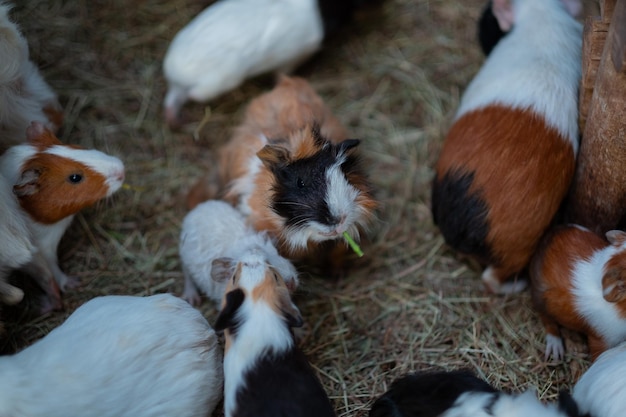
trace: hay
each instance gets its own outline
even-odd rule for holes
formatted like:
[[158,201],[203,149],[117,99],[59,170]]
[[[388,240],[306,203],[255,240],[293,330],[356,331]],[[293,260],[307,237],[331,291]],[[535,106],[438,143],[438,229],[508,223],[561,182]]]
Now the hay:
[[[566,360],[558,365],[543,362],[543,330],[531,308],[528,293],[503,298],[486,294],[479,280],[479,271],[447,248],[431,219],[429,207],[432,168],[462,90],[483,62],[475,38],[475,25],[483,0],[387,0],[381,8],[359,14],[351,26],[337,34],[298,74],[307,78],[354,135],[363,140],[362,151],[382,205],[370,244],[364,246],[365,256],[346,278],[336,281],[306,275],[294,299],[307,323],[298,333],[300,343],[317,370],[340,416],[365,416],[374,398],[383,393],[397,376],[420,369],[469,367],[496,387],[514,392],[536,386],[542,399],[553,400],[560,389],[571,387],[588,365],[583,340],[568,334]],[[31,344],[63,321],[76,307],[92,297],[108,294],[144,295],[160,292],[181,293],[183,280],[178,255],[178,234],[185,211],[184,194],[195,180],[213,167],[214,153],[240,119],[243,105],[272,86],[272,77],[261,77],[210,103],[186,105],[183,116],[187,122],[181,132],[169,132],[160,116],[165,87],[160,65],[170,39],[208,3],[191,0],[145,0],[133,2],[114,0],[106,2],[22,0],[13,12],[30,43],[31,55],[61,98],[67,118],[60,138],[119,155],[126,162],[128,189],[120,190],[113,198],[79,214],[60,245],[61,268],[81,279],[81,285],[64,295],[66,310],[33,319],[23,310],[10,309],[1,351],[10,352]],[[211,322],[217,314],[212,304],[205,301],[201,310]]]

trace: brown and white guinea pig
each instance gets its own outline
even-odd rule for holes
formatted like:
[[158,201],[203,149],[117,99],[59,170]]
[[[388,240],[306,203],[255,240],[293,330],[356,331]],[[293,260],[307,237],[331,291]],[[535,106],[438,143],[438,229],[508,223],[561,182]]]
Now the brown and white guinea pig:
[[357,239],[373,218],[376,206],[371,187],[361,166],[357,151],[358,139],[347,139],[345,130],[309,84],[301,78],[284,77],[273,90],[253,100],[247,109],[244,121],[232,138],[220,151],[220,178],[225,191],[225,199],[237,207],[256,230],[265,230],[277,240],[281,255],[299,260],[315,251],[323,244],[330,242],[331,252],[337,248],[339,252],[347,247],[341,240],[345,231]]
[[560,325],[587,335],[591,357],[595,359],[601,352],[626,340],[626,232],[614,230],[606,233],[608,242],[589,230],[577,225],[569,225],[556,228],[547,234],[541,242],[531,262],[530,270],[532,299],[546,330],[546,360],[551,354],[556,361],[563,357],[564,348],[559,329]]
[[222,351],[216,334],[201,313],[184,301],[170,294],[158,294],[147,297],[119,296],[95,297],[81,306],[63,323],[40,340],[13,355],[0,356],[0,416],[57,417],[77,416],[86,417],[209,417],[223,395]]
[[290,261],[279,255],[275,246],[265,232],[258,232],[245,223],[245,219],[241,213],[228,203],[218,200],[210,200],[200,204],[188,213],[183,220],[180,237],[179,250],[185,282],[182,298],[192,305],[198,305],[201,300],[199,291],[217,303],[221,303],[226,286],[226,279],[231,277],[239,260],[252,252],[258,253],[264,257],[265,261],[281,275],[291,291],[295,290],[298,284],[298,272]]
[[513,0],[511,12],[515,23],[509,34],[500,40],[464,93],[453,124],[446,138],[437,163],[432,189],[432,207],[433,219],[440,229],[448,245],[459,252],[475,257],[486,266],[481,278],[489,290],[495,293],[508,293],[522,290],[527,283],[521,281],[511,282],[526,266],[540,238],[555,216],[572,180],[579,142],[577,97],[581,70],[581,47],[582,27],[568,12],[560,0]]
[[10,183],[21,207],[28,216],[27,225],[31,234],[32,241],[37,249],[32,261],[22,269],[37,280],[49,297],[49,304],[44,306],[44,310],[61,307],[59,291],[76,284],[75,279],[69,277],[58,267],[57,250],[59,242],[76,213],[104,198],[108,197],[120,188],[125,177],[124,165],[119,159],[96,150],[83,149],[77,146],[62,144],[54,134],[38,122],[33,122],[26,131],[27,143],[11,147],[0,158],[0,172]]
[[296,417],[313,416],[317,417],[336,416],[331,403],[319,380],[304,354],[296,345],[291,328],[302,326],[302,320],[299,310],[293,303],[283,278],[266,263],[262,254],[249,253],[240,260],[233,275],[229,278],[222,308],[214,325],[215,331],[224,330],[225,338],[224,369],[224,404],[226,417],[272,417],[282,415]]
[[32,121],[38,121],[45,124],[50,129],[55,131],[61,126],[63,119],[63,113],[56,94],[44,80],[38,69],[29,57],[29,48],[17,25],[9,17],[11,6],[5,2],[0,2],[0,67],[0,153],[10,146],[22,143],[24,132]]
[[22,290],[8,283],[8,274],[13,270],[18,269],[30,262],[36,249],[31,240],[29,231],[25,215],[20,208],[16,198],[12,191],[12,186],[0,173],[0,296],[0,302],[11,305],[19,303],[22,299],[24,295]]
[[531,417],[582,417],[575,402],[570,395],[565,392],[560,393],[558,404],[544,404],[538,399],[533,389],[520,394],[510,394],[499,391],[467,370],[457,370],[455,371],[426,371],[406,375],[395,380],[389,390],[375,401],[369,413],[369,417]]
[[578,405],[581,412],[594,417],[623,417],[626,409],[626,386],[624,382],[626,377],[626,343],[624,342],[602,353],[580,378],[573,388],[572,395]]

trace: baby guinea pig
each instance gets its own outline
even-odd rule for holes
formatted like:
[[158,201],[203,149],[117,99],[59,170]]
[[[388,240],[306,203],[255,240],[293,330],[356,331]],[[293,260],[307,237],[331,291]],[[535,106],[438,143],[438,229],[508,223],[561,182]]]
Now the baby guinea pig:
[[119,159],[95,150],[87,150],[74,145],[64,145],[41,123],[33,122],[26,131],[27,143],[12,147],[0,156],[0,172],[12,185],[20,206],[27,216],[27,225],[37,251],[32,261],[22,269],[36,280],[48,295],[50,303],[44,306],[44,311],[61,307],[59,290],[63,291],[69,286],[75,285],[76,281],[62,272],[58,265],[57,248],[61,238],[77,212],[111,195],[121,187],[125,176],[124,165]]
[[542,404],[532,390],[519,394],[510,394],[499,391],[467,370],[457,370],[455,371],[426,371],[406,375],[393,382],[389,390],[375,401],[369,413],[369,417],[531,417],[579,417],[578,407],[569,394],[563,392],[559,397],[559,404]]
[[302,326],[302,320],[299,310],[293,303],[288,290],[281,276],[265,262],[263,254],[251,252],[241,258],[233,275],[229,277],[222,307],[214,326],[216,331],[224,330],[225,340],[224,367],[224,404],[226,417],[270,417],[279,416],[302,417],[334,417],[335,414],[328,396],[303,352],[296,345],[291,328]]
[[170,294],[160,294],[147,297],[117,296],[97,297],[80,306],[66,321],[43,338],[14,355],[0,356],[0,416],[61,417],[75,416],[88,417],[205,417],[210,415],[222,397],[223,382],[222,351],[215,333],[201,313],[182,300]]
[[581,50],[582,26],[570,15],[560,0],[514,0],[508,4],[514,24],[510,32],[500,40],[464,93],[454,122],[445,140],[435,168],[436,173],[432,188],[432,215],[447,244],[459,252],[473,257],[486,266],[481,278],[488,290],[494,293],[510,293],[522,290],[527,285],[516,275],[526,267],[542,235],[553,220],[573,178],[579,138],[577,97],[581,71]]
[[0,60],[1,64],[0,69],[0,154],[9,147],[23,142],[24,132],[32,121],[37,121],[45,124],[47,128],[55,131],[61,126],[63,119],[62,109],[60,105],[56,94],[45,81],[37,68],[29,58],[29,50],[26,40],[22,35],[16,23],[12,22],[8,15],[12,7],[6,3],[0,3]]
[[345,131],[308,83],[304,79],[283,77],[277,87],[252,101],[247,109],[244,121],[220,152],[220,176],[226,199],[239,209],[256,230],[265,230],[278,242],[279,252],[285,257],[300,259],[319,249],[323,243],[332,242],[331,247],[347,248],[341,240],[344,231],[357,238],[374,217],[374,210],[377,206],[371,187],[361,166],[357,151],[359,140],[346,138]]
[[593,360],[605,350],[626,340],[626,232],[614,230],[606,233],[608,242],[589,230],[578,225],[570,225],[557,228],[546,235],[539,246],[530,266],[531,290],[533,303],[547,332],[545,356],[547,360],[551,355],[556,361],[563,358],[564,348],[559,328],[561,326],[583,333],[587,336],[591,356]]
[[219,304],[223,298],[227,279],[233,275],[235,266],[242,257],[253,251],[264,257],[265,261],[282,276],[290,290],[294,291],[298,284],[298,274],[292,263],[278,254],[277,250],[265,232],[257,232],[245,223],[244,216],[228,203],[217,200],[211,200],[200,204],[190,211],[183,220],[179,246],[179,250],[185,281],[183,298],[193,305],[197,305],[201,302],[198,290]]

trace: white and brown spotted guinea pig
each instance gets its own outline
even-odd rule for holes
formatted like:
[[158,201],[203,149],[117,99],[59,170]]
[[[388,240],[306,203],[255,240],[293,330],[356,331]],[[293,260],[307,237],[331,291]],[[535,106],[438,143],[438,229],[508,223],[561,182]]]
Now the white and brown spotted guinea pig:
[[488,290],[497,293],[509,293],[524,289],[526,282],[511,282],[526,266],[540,238],[555,216],[573,177],[579,138],[577,119],[578,86],[581,75],[581,25],[570,15],[560,0],[513,0],[510,4],[514,25],[509,34],[500,40],[464,93],[453,125],[446,138],[438,160],[432,190],[432,207],[433,219],[440,229],[448,245],[459,252],[475,257],[486,267],[481,277]]
[[29,58],[29,48],[26,40],[22,35],[17,25],[9,17],[11,6],[5,2],[0,2],[0,153],[10,146],[23,142],[24,132],[32,121],[38,121],[45,124],[49,129],[56,131],[62,123],[63,118],[62,109],[58,101],[57,95],[45,81],[36,66]]
[[220,150],[220,176],[226,199],[239,209],[256,230],[265,230],[277,240],[280,253],[285,257],[300,259],[314,252],[326,243],[331,242],[329,262],[342,265],[341,252],[347,250],[342,235],[345,231],[357,239],[374,216],[375,202],[371,188],[357,154],[359,139],[347,139],[345,130],[309,84],[301,78],[284,77],[273,90],[257,98],[250,103],[243,122],[236,131],[231,141]]
[[12,147],[0,156],[0,172],[13,186],[13,193],[17,196],[20,207],[27,215],[27,223],[33,243],[37,249],[32,261],[22,269],[35,279],[49,296],[49,303],[43,306],[44,311],[61,307],[61,303],[59,290],[64,291],[67,287],[77,284],[76,280],[67,276],[58,266],[57,249],[60,240],[76,213],[102,199],[110,196],[121,187],[125,174],[124,165],[119,159],[96,150],[84,149],[74,145],[63,145],[54,134],[38,122],[33,122],[26,131],[27,143]]
[[560,331],[560,326],[583,333],[587,336],[590,353],[593,359],[605,350],[626,340],[626,232],[614,230],[606,233],[608,242],[589,230],[577,225],[570,225],[557,228],[546,235],[540,244],[532,260],[530,269],[532,299],[547,332],[545,357],[558,360],[563,358],[564,347]]

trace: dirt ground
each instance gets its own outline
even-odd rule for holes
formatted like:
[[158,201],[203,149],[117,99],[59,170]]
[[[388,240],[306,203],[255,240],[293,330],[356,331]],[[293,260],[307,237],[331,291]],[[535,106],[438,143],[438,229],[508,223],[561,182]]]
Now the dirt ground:
[[[437,155],[462,91],[484,61],[476,40],[476,23],[483,5],[483,0],[386,0],[381,6],[358,13],[353,21],[324,44],[324,48],[296,73],[311,83],[354,137],[362,139],[361,151],[381,206],[363,258],[344,279],[334,280],[318,276],[304,276],[294,299],[306,322],[299,334],[300,344],[317,371],[340,416],[366,416],[373,399],[384,392],[395,378],[412,370],[469,368],[501,390],[520,391],[534,386],[543,400],[553,400],[561,389],[569,389],[589,364],[586,345],[578,335],[566,333],[566,360],[556,363],[543,361],[544,332],[532,308],[528,292],[506,297],[487,294],[480,281],[480,268],[448,249],[430,216],[430,184]],[[64,294],[65,310],[38,317],[31,315],[38,295],[33,290],[18,308],[5,309],[5,335],[0,341],[0,350],[7,354],[31,344],[57,326],[78,306],[93,297],[110,294],[145,295],[162,292],[180,294],[184,283],[177,249],[181,222],[185,214],[184,194],[197,178],[212,169],[215,150],[228,139],[247,102],[273,86],[273,76],[259,77],[208,104],[190,103],[183,110],[185,126],[175,133],[167,128],[160,112],[166,85],[161,70],[162,59],[173,35],[210,2],[195,0],[72,0],[20,0],[12,13],[30,43],[31,56],[60,97],[66,117],[60,136],[63,141],[91,147],[119,156],[126,164],[128,188],[78,215],[59,246],[61,268],[80,279],[82,285]],[[216,318],[216,309],[207,300],[200,307],[210,323]]]

